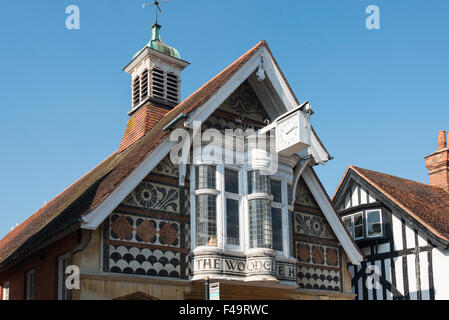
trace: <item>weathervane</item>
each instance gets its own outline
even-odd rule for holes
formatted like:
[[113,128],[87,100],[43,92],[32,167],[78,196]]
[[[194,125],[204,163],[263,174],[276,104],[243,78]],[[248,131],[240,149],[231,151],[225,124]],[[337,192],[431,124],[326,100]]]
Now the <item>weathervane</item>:
[[171,0],[161,1],[154,0],[154,2],[153,3],[143,4],[143,8],[154,5],[155,7],[156,16],[155,14],[156,21],[155,19],[155,24],[158,24],[158,9],[161,14],[162,12],[162,11],[159,6],[159,4],[164,3],[166,3],[170,1]]

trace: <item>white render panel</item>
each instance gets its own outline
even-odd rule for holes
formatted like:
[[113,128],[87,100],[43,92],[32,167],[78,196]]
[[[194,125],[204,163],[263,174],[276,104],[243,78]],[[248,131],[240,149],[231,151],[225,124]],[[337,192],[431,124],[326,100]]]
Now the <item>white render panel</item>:
[[[357,282],[358,288],[358,294],[359,300],[363,300],[364,299],[363,294],[363,279],[361,276],[358,280],[358,284]],[[357,266],[357,272],[361,270],[361,266],[359,266],[361,265]]]
[[[385,278],[387,282],[392,283],[392,278],[391,265],[391,261],[390,259],[386,259],[384,260],[385,268]],[[391,291],[387,290],[387,294],[386,299],[389,300],[393,300],[393,293],[392,295]]]
[[418,234],[418,243],[420,247],[423,247],[428,245],[426,238],[424,238],[419,232]]
[[357,186],[353,186],[352,189],[352,205],[353,207],[359,205],[358,200],[358,188]]
[[360,201],[361,203],[359,204],[367,204],[368,202],[368,197],[366,191],[362,188],[360,188],[360,195],[361,201]]
[[377,248],[379,254],[382,253],[386,253],[390,251],[390,244],[388,243],[384,243],[377,246],[378,250]]
[[449,253],[447,250],[443,251],[439,249],[432,250],[433,257],[432,255],[433,272],[435,291],[435,300],[449,300],[449,285],[448,287],[449,279],[449,272],[448,274],[449,266]]
[[430,298],[429,290],[428,271],[428,263],[427,252],[422,252],[419,254],[420,266],[420,274],[421,284],[422,300],[429,300]]
[[401,250],[403,249],[402,234],[402,223],[400,219],[394,214],[392,214],[392,222],[393,226],[392,231],[393,229],[394,250],[396,251]]
[[345,200],[345,204],[344,208],[347,209],[350,207],[350,197],[349,192],[346,196]]
[[369,198],[369,203],[377,202],[376,201],[376,199],[370,194],[369,193],[369,197],[368,200]]
[[404,294],[404,290],[403,275],[402,263],[403,257],[396,257],[398,258],[394,258],[395,269],[396,277],[396,282],[397,290],[402,294]]
[[407,262],[408,279],[410,299],[413,300],[417,300],[417,290],[416,275],[415,260],[415,256],[414,254],[410,254],[406,256]]
[[[378,289],[375,290],[376,294],[377,300],[383,300],[383,287],[381,283],[378,283]],[[377,260],[376,262],[375,260],[376,271],[378,272],[379,276],[383,276],[382,271],[381,264],[381,260]]]
[[414,248],[416,247],[415,240],[415,234],[413,229],[406,223],[405,225],[406,235],[407,248]]

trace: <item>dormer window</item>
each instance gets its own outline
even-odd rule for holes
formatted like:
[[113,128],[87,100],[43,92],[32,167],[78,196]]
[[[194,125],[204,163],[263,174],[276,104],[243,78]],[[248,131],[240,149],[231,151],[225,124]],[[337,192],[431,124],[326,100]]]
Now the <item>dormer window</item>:
[[355,240],[359,240],[367,238],[377,238],[383,236],[382,223],[382,215],[380,209],[374,209],[355,213],[353,214],[347,215],[342,218],[344,222],[346,227],[351,235]]

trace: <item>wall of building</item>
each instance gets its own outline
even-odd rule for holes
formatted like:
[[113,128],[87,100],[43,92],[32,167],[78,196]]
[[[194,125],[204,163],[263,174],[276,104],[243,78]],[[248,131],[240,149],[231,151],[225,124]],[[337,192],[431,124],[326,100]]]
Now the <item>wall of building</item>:
[[0,273],[0,283],[10,282],[9,297],[10,300],[22,300],[26,298],[25,292],[26,288],[26,275],[28,271],[35,269],[35,300],[50,300],[58,298],[58,258],[61,256],[74,250],[78,243],[78,232],[75,232],[24,259],[20,262],[12,266],[8,269]]

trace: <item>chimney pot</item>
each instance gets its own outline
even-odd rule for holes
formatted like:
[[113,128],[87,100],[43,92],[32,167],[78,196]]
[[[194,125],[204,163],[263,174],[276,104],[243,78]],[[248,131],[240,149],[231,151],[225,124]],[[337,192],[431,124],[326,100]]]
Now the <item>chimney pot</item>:
[[438,141],[438,150],[441,150],[447,148],[446,131],[442,130],[440,132],[439,130]]

